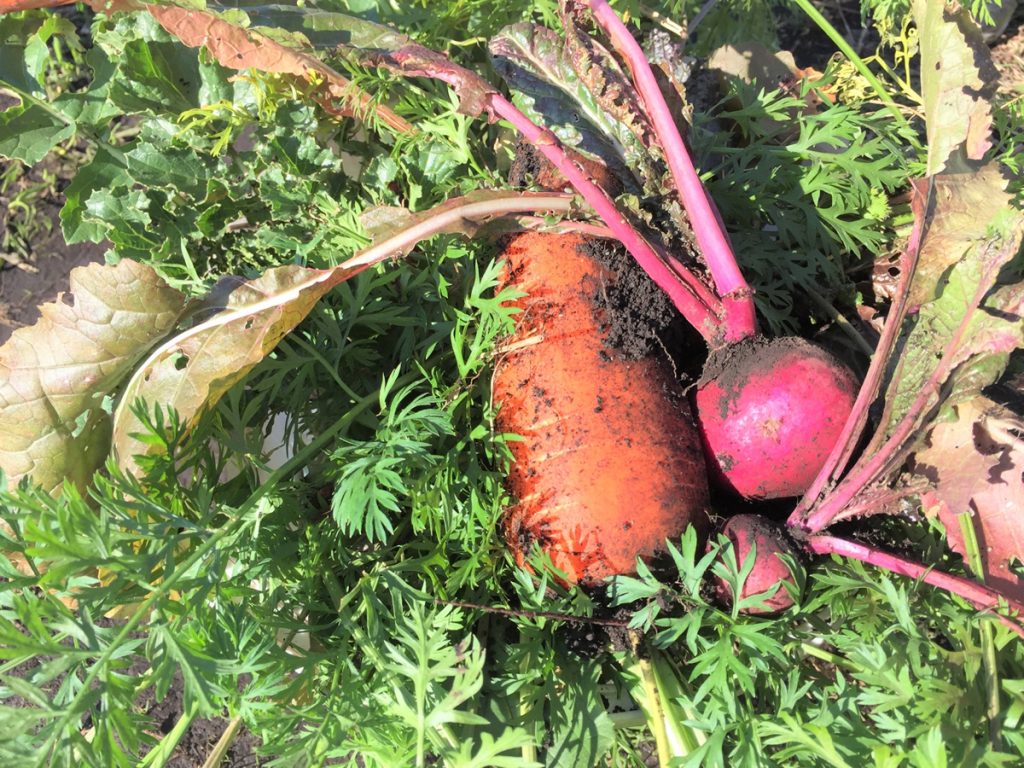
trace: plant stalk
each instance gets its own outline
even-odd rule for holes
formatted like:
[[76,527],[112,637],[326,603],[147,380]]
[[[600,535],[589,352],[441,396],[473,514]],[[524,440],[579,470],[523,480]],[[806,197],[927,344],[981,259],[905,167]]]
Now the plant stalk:
[[1000,606],[1005,605],[1018,616],[1024,616],[1024,605],[989,588],[967,579],[929,568],[921,564],[864,544],[828,535],[815,535],[806,540],[806,547],[815,554],[824,555],[834,554],[860,561],[906,577],[918,580],[963,598],[980,610],[993,616],[1020,636],[1024,638],[1024,626],[1019,619],[1009,617],[998,612]]
[[384,67],[406,76],[426,77],[447,83],[460,96],[463,110],[472,115],[485,114],[490,118],[505,120],[551,162],[593,209],[651,278],[667,295],[687,321],[714,347],[720,346],[727,329],[722,329],[726,313],[722,302],[688,269],[677,270],[678,262],[671,262],[654,248],[627,220],[617,208],[608,193],[597,185],[570,157],[553,132],[537,125],[485,80],[472,71],[456,65],[440,53],[411,42],[397,50],[365,54],[362,59],[367,64]]
[[860,492],[878,479],[903,456],[907,441],[918,427],[920,419],[947,379],[957,361],[957,351],[974,318],[974,313],[987,295],[1002,264],[1002,260],[992,260],[959,324],[946,345],[938,364],[921,388],[919,393],[888,439],[875,452],[870,452],[856,464],[843,482],[816,508],[810,512],[799,526],[811,533],[818,533],[843,517],[847,507]]
[[608,35],[613,45],[623,56],[665,153],[671,176],[694,231],[697,243],[714,281],[717,294],[721,297],[725,313],[725,341],[734,342],[756,335],[756,320],[752,292],[740,270],[726,235],[712,206],[710,198],[697,173],[692,159],[648,61],[639,44],[606,0],[586,0],[597,21]]
[[201,768],[219,768],[236,738],[241,728],[242,722],[241,716],[236,716],[231,719],[212,750],[204,762]]

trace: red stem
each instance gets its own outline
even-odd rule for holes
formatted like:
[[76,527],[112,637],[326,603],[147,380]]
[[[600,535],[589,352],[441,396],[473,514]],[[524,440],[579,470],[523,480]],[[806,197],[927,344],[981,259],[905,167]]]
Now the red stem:
[[[908,307],[909,287],[915,271],[924,230],[925,216],[919,216],[915,220],[906,248],[901,256],[901,273],[896,295],[896,301],[891,308],[865,378],[851,412],[835,445],[822,468],[788,519],[787,524],[792,527],[803,527],[805,515],[813,506],[828,483],[839,476],[846,469],[867,422],[870,407],[877,396],[893,348],[897,340]],[[927,195],[930,199],[931,184]]]
[[552,132],[535,124],[502,95],[491,92],[487,97],[489,105],[495,114],[509,122],[546,157],[585,199],[645,271],[666,294],[687,320],[713,346],[717,346],[722,331],[719,313],[724,312],[721,303],[709,304],[707,298],[714,298],[701,284],[699,279],[675,260],[670,263],[666,257],[658,253],[627,221],[604,190],[598,186],[569,158]]
[[860,460],[834,492],[827,497],[820,506],[807,515],[801,527],[811,533],[816,533],[850,515],[844,515],[850,502],[865,488],[872,484],[888,470],[901,453],[930,402],[938,393],[953,367],[958,362],[957,353],[963,339],[974,319],[975,312],[992,286],[992,270],[998,272],[1002,265],[1002,261],[995,261],[987,268],[991,271],[983,277],[960,323],[945,346],[941,359],[900,421],[891,435],[877,451]]
[[666,156],[670,172],[694,231],[698,246],[706,262],[725,310],[726,341],[734,342],[756,335],[756,320],[752,293],[740,270],[719,219],[701,181],[648,61],[640,46],[616,13],[605,0],[586,0],[596,19],[625,60]]
[[807,540],[806,545],[814,554],[825,555],[833,554],[851,558],[926,583],[963,598],[980,610],[990,612],[1004,624],[1024,638],[1024,625],[1013,618],[998,613],[997,609],[1003,604],[1018,615],[1024,615],[1024,605],[974,581],[929,568],[923,565],[866,545],[832,536],[818,535]]

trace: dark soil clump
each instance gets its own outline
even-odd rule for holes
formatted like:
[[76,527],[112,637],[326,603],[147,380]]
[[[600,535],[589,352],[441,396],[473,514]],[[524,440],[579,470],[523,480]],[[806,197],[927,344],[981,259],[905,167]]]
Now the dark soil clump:
[[614,282],[603,285],[593,298],[599,305],[607,309],[607,327],[605,342],[626,359],[640,359],[665,346],[663,339],[679,332],[679,328],[673,328],[681,319],[668,297],[642,270],[620,244],[612,241],[594,239],[587,242],[585,249],[587,254],[616,275]]

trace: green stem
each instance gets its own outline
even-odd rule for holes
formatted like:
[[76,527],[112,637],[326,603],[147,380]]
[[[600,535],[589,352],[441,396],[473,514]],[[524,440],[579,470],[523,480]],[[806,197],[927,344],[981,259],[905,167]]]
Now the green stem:
[[846,317],[840,313],[832,303],[810,286],[803,286],[809,298],[822,309],[837,326],[857,347],[861,352],[870,358],[874,353],[874,348]]
[[340,376],[335,366],[332,366],[328,360],[311,344],[304,339],[300,334],[296,334],[292,337],[289,337],[286,343],[294,343],[301,347],[308,354],[321,365],[341,391],[342,391],[354,400],[358,400],[359,396]]
[[[990,622],[982,622],[980,628],[982,659],[985,673],[984,680],[987,697],[987,714],[989,725],[989,738],[992,749],[999,752],[1001,745],[1000,712],[1000,688],[993,628]],[[984,565],[971,514],[966,512],[958,515],[960,527],[964,542],[967,564],[978,580],[984,582]]]
[[[524,686],[520,693],[519,712],[522,721],[527,723],[531,710],[528,692],[530,686]],[[521,750],[522,757],[525,764],[532,764],[537,762],[537,750],[536,745],[531,738],[528,743],[524,744]],[[521,663],[521,672],[528,673],[532,667],[532,654],[526,653]]]
[[662,709],[658,688],[653,669],[649,661],[644,659],[637,659],[637,666],[647,702],[648,722],[655,739],[659,768],[668,768],[670,763],[671,755],[665,723],[664,713]]
[[826,18],[820,13],[810,0],[792,0],[818,26],[851,62],[862,76],[867,80],[880,100],[890,111],[894,115],[901,126],[909,129],[909,124],[896,103],[891,97],[885,87],[871,71],[861,57]]
[[161,739],[139,764],[139,768],[161,768],[165,766],[198,713],[198,706],[194,702],[188,710],[184,712],[170,732]]
[[840,655],[826,651],[810,643],[802,643],[800,649],[805,655],[813,657],[826,662],[834,666],[844,668],[848,670],[854,671],[858,668]]

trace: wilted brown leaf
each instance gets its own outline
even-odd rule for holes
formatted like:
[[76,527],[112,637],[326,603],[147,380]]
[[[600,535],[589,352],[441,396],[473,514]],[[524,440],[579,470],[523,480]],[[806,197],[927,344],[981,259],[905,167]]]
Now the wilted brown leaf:
[[960,521],[960,514],[969,513],[978,543],[986,584],[1015,599],[1024,600],[1024,581],[1012,566],[1017,560],[1024,561],[1024,442],[1014,434],[1024,427],[1016,418],[991,401],[981,397],[957,406],[958,421],[938,424],[930,434],[928,447],[916,454],[915,471],[933,482],[935,490],[923,497],[927,514],[938,515],[945,528],[951,549],[967,556],[967,549]]
[[94,264],[71,271],[69,292],[41,308],[41,317],[35,325],[17,330],[0,350],[0,466],[13,482],[27,475],[50,492],[57,493],[65,479],[84,486],[108,455],[110,420],[101,403],[152,345],[175,326],[184,305],[184,296],[170,287],[150,268],[125,259],[115,266]]
[[932,198],[926,211],[915,211],[915,215],[924,215],[926,229],[916,272],[910,290],[910,305],[915,306],[933,300],[942,276],[972,248],[977,246],[986,236],[989,225],[1010,206],[1011,196],[1006,190],[1007,182],[996,163],[992,163],[979,168],[968,168],[962,163],[953,163],[948,172],[934,177],[932,185]]
[[283,337],[305,318],[314,305],[328,290],[355,272],[341,268],[320,270],[293,266],[272,269],[259,278],[248,282],[229,277],[215,287],[207,310],[212,316],[161,345],[135,372],[125,389],[114,417],[113,447],[115,456],[130,472],[137,469],[136,456],[153,454],[157,447],[138,438],[144,428],[130,407],[141,397],[150,407],[154,404],[175,409],[189,427],[232,386],[273,350]]

